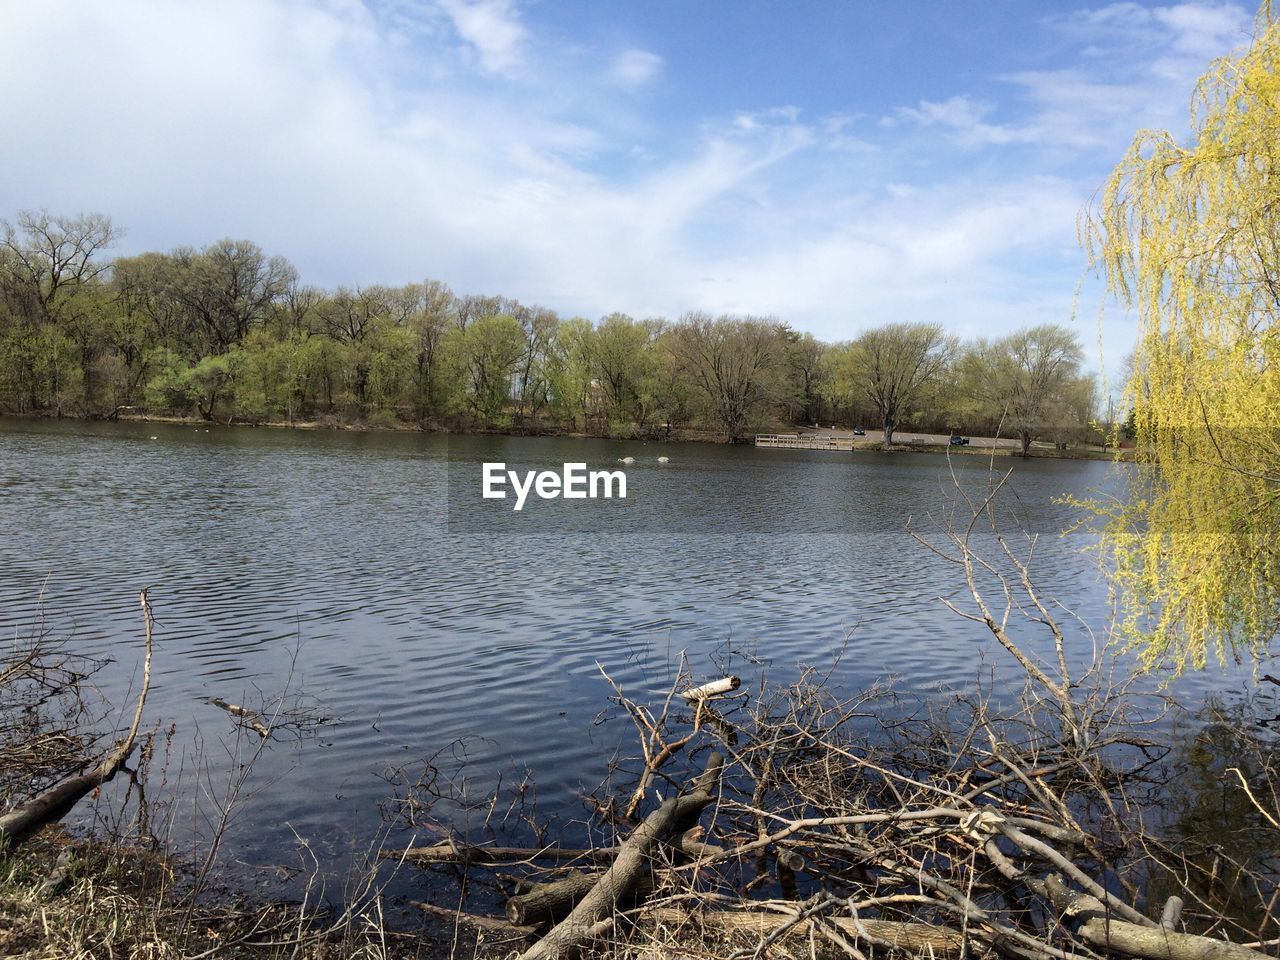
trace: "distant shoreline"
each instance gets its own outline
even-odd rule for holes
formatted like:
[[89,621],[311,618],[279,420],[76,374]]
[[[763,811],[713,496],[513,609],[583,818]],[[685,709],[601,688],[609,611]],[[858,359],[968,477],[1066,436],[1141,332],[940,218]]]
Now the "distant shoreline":
[[[609,436],[549,427],[535,429],[455,428],[397,421],[393,424],[375,424],[317,420],[275,421],[219,421],[190,416],[154,414],[123,414],[115,417],[57,416],[42,414],[0,413],[0,421],[162,424],[230,428],[368,433],[429,434],[468,436],[555,437],[601,440],[623,443],[703,443],[717,445],[733,445],[723,434],[691,428],[673,428],[669,435]],[[880,431],[868,431],[868,436],[855,441],[851,449],[813,452],[840,454],[891,453],[913,453],[950,454],[1023,458],[1017,446],[1001,446],[995,438],[973,436],[969,445],[951,445],[945,437],[900,431],[899,435],[905,439],[884,450],[879,439],[872,439]],[[1029,459],[1063,459],[1109,461],[1131,459],[1131,451],[1082,444],[1063,450],[1041,443],[1032,449]],[[834,433],[846,438],[851,431],[802,429],[772,428],[775,433],[795,433],[810,436]],[[736,445],[755,447],[754,441]]]

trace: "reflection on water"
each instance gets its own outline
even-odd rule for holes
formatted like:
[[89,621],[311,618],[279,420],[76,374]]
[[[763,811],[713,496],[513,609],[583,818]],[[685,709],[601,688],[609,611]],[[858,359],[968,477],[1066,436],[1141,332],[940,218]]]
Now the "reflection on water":
[[1242,925],[1237,941],[1275,937],[1276,906],[1280,903],[1280,831],[1268,823],[1241,787],[1241,775],[1267,811],[1280,811],[1280,743],[1269,728],[1277,714],[1277,688],[1263,684],[1255,694],[1244,698],[1210,695],[1187,729],[1174,735],[1157,806],[1162,835],[1170,837],[1169,847],[1160,858],[1171,866],[1169,872],[1155,874],[1154,902],[1175,894],[1189,901],[1193,913],[1232,917]]
[[[725,646],[756,656],[779,679],[803,663],[825,663],[848,640],[837,680],[852,687],[892,675],[906,696],[971,682],[982,669],[998,683],[1015,675],[979,627],[947,613],[937,598],[960,595],[955,571],[902,532],[907,519],[940,515],[951,482],[946,458],[533,438],[466,438],[401,434],[315,433],[143,424],[42,424],[8,421],[0,429],[0,617],[8,633],[34,619],[41,593],[49,621],[86,652],[115,654],[119,663],[101,678],[105,695],[120,704],[137,663],[137,589],[150,585],[159,623],[153,717],[178,724],[175,757],[190,757],[193,730],[224,734],[228,718],[201,698],[247,702],[278,689],[287,674],[336,721],[311,740],[276,747],[237,840],[237,857],[268,862],[296,833],[337,849],[374,831],[386,784],[374,774],[462,738],[477,737],[468,760],[476,771],[515,766],[535,772],[542,804],[571,806],[578,787],[598,781],[618,730],[591,726],[607,695],[597,663],[635,695],[664,692],[682,650],[700,673]],[[1064,606],[1105,633],[1106,596],[1083,536],[1057,537],[1071,517],[1053,498],[1110,484],[1107,464],[1070,461],[1003,462],[1027,526],[1042,534],[1034,572]],[[570,462],[613,467],[628,455],[629,500],[534,503],[522,516],[485,510],[479,495],[479,464],[490,460],[525,470]],[[970,455],[953,461],[963,482],[982,484],[988,462]],[[1077,656],[1088,656],[1093,641],[1080,629],[1071,637]],[[1197,677],[1180,689],[1196,697],[1212,682]]]

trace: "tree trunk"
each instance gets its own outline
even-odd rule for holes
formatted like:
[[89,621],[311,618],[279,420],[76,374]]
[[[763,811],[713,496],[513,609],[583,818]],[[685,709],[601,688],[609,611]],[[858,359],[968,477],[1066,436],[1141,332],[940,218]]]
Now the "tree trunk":
[[517,926],[533,926],[546,922],[557,922],[568,915],[599,881],[602,874],[574,871],[564,878],[550,883],[536,884],[527,892],[511,897],[506,904],[505,913],[508,921]]
[[597,859],[610,856],[616,852],[616,848],[572,849],[551,846],[540,848],[480,847],[446,841],[435,845],[396,850],[383,850],[379,852],[379,858],[429,863],[460,863],[498,865],[540,860],[568,861]]
[[[549,922],[557,922],[570,914],[580,901],[586,897],[601,879],[602,874],[574,871],[565,878],[549,883],[537,884],[524,893],[511,897],[506,904],[505,913],[509,921],[516,926],[534,926]],[[645,873],[627,894],[624,903],[634,903],[648,896],[653,890],[652,878]]]
[[573,911],[541,940],[521,954],[520,960],[556,960],[567,955],[593,936],[596,929],[607,920],[618,902],[630,894],[643,875],[651,856],[662,843],[692,827],[704,808],[714,800],[712,788],[718,778],[724,759],[714,752],[709,758],[706,770],[698,779],[689,794],[669,798],[643,821],[621,846],[616,860]]
[[1265,954],[1231,942],[1203,936],[1171,932],[1157,925],[1145,926],[1117,919],[1109,915],[1102,903],[1094,897],[1072,891],[1058,875],[1051,875],[1044,880],[1043,891],[1056,909],[1066,917],[1081,921],[1077,934],[1089,944],[1105,951],[1119,953],[1145,960],[1264,960]]

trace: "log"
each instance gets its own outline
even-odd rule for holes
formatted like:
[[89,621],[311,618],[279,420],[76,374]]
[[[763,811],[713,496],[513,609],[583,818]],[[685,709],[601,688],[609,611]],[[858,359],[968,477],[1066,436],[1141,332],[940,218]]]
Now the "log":
[[379,858],[426,863],[473,863],[483,865],[499,865],[541,860],[563,861],[606,859],[616,854],[618,847],[605,847],[590,849],[573,849],[550,846],[537,848],[529,847],[484,847],[458,843],[450,840],[429,846],[379,851]]
[[1100,949],[1124,954],[1144,960],[1264,960],[1265,954],[1228,941],[1140,926],[1123,921],[1098,917],[1085,921],[1077,931],[1082,940]]
[[[718,936],[740,935],[759,940],[773,934],[788,923],[795,923],[781,939],[805,938],[820,930],[810,918],[796,922],[792,915],[760,911],[717,910],[689,911],[674,907],[645,908],[639,916],[644,920],[676,927],[697,926],[703,933]],[[963,955],[965,938],[958,930],[915,922],[858,919],[842,916],[824,916],[823,920],[835,926],[845,937],[905,952],[909,955],[958,958]]]
[[269,739],[271,735],[271,729],[263,721],[260,714],[243,706],[229,702],[217,697],[212,697],[207,701],[211,704],[222,709],[242,721],[244,726],[248,727],[258,734],[262,739]]
[[[505,908],[506,917],[513,924],[519,926],[534,926],[556,922],[569,915],[575,906],[586,897],[601,879],[602,873],[574,871],[567,876],[555,881],[533,885],[530,889],[509,899]],[[654,885],[651,876],[645,873],[625,896],[625,903],[629,905],[641,900],[652,892]]]
[[793,850],[779,847],[776,853],[775,858],[778,864],[782,867],[793,872],[802,870],[805,866],[806,862],[803,856]]
[[703,700],[719,697],[737,690],[742,682],[738,676],[728,676],[681,692],[680,696],[686,701],[691,703]]
[[[425,864],[440,863],[468,863],[487,866],[506,865],[542,860],[561,862],[606,860],[616,856],[620,848],[616,846],[589,848],[565,848],[556,846],[534,847],[481,847],[449,840],[429,846],[382,850],[378,853],[379,858]],[[672,844],[685,856],[695,859],[724,853],[721,847],[700,842],[700,830],[689,830]]]
[[410,901],[411,904],[424,912],[452,921],[456,924],[468,926],[485,933],[496,934],[509,939],[526,939],[536,931],[534,927],[515,926],[501,918],[470,914],[458,910],[447,908],[424,902]]
[[640,824],[621,846],[613,863],[591,890],[565,919],[552,928],[547,935],[520,955],[520,960],[557,960],[566,956],[597,934],[593,932],[606,923],[619,901],[626,897],[639,881],[656,849],[670,838],[690,830],[703,810],[714,800],[713,790],[724,762],[721,754],[711,753],[705,770],[687,794],[668,798]]
[[0,851],[17,848],[45,826],[59,821],[68,814],[83,797],[113,779],[132,753],[135,745],[150,684],[151,672],[153,622],[147,589],[139,592],[145,630],[145,653],[142,685],[131,726],[125,739],[92,769],[58,783],[0,815]]
[[534,926],[548,922],[554,922],[566,917],[600,880],[601,874],[575,871],[563,878],[552,882],[537,884],[527,891],[509,899],[504,910],[509,923],[522,926]]
[[1157,927],[1148,927],[1108,917],[1107,909],[1096,897],[1071,891],[1057,874],[1045,878],[1044,886],[1050,900],[1065,916],[1079,921],[1077,935],[1088,944],[1102,950],[1147,960],[1265,960],[1265,954],[1232,942],[1197,935],[1174,932]]

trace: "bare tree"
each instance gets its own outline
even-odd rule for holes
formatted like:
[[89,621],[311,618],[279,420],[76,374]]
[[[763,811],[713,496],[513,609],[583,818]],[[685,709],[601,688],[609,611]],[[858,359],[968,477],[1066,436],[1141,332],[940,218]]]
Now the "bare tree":
[[45,321],[55,320],[61,306],[67,298],[106,271],[111,264],[99,255],[119,238],[120,232],[106,215],[82,214],[74,217],[54,216],[43,210],[19,212],[16,225],[0,219],[0,284],[14,312]]
[[725,316],[715,319],[706,314],[692,313],[684,316],[671,332],[675,353],[684,371],[706,402],[714,420],[728,435],[731,443],[742,440],[751,421],[779,396],[779,371],[782,364],[784,326],[774,319],[748,317],[739,319]]
[[285,257],[268,256],[256,243],[226,239],[197,252],[189,248],[178,248],[162,260],[158,278],[163,294],[179,306],[183,317],[183,336],[189,352],[197,356],[223,352],[244,338],[253,327],[262,323],[274,306],[285,301],[297,282],[297,272]]
[[1089,406],[1092,396],[1092,386],[1079,370],[1084,355],[1078,336],[1067,327],[1057,324],[1044,324],[1025,328],[992,342],[980,340],[965,359],[965,377],[972,392],[986,400],[992,417],[1004,423],[1020,439],[1022,456],[1028,456],[1032,442],[1070,411],[1079,411],[1082,402]]

